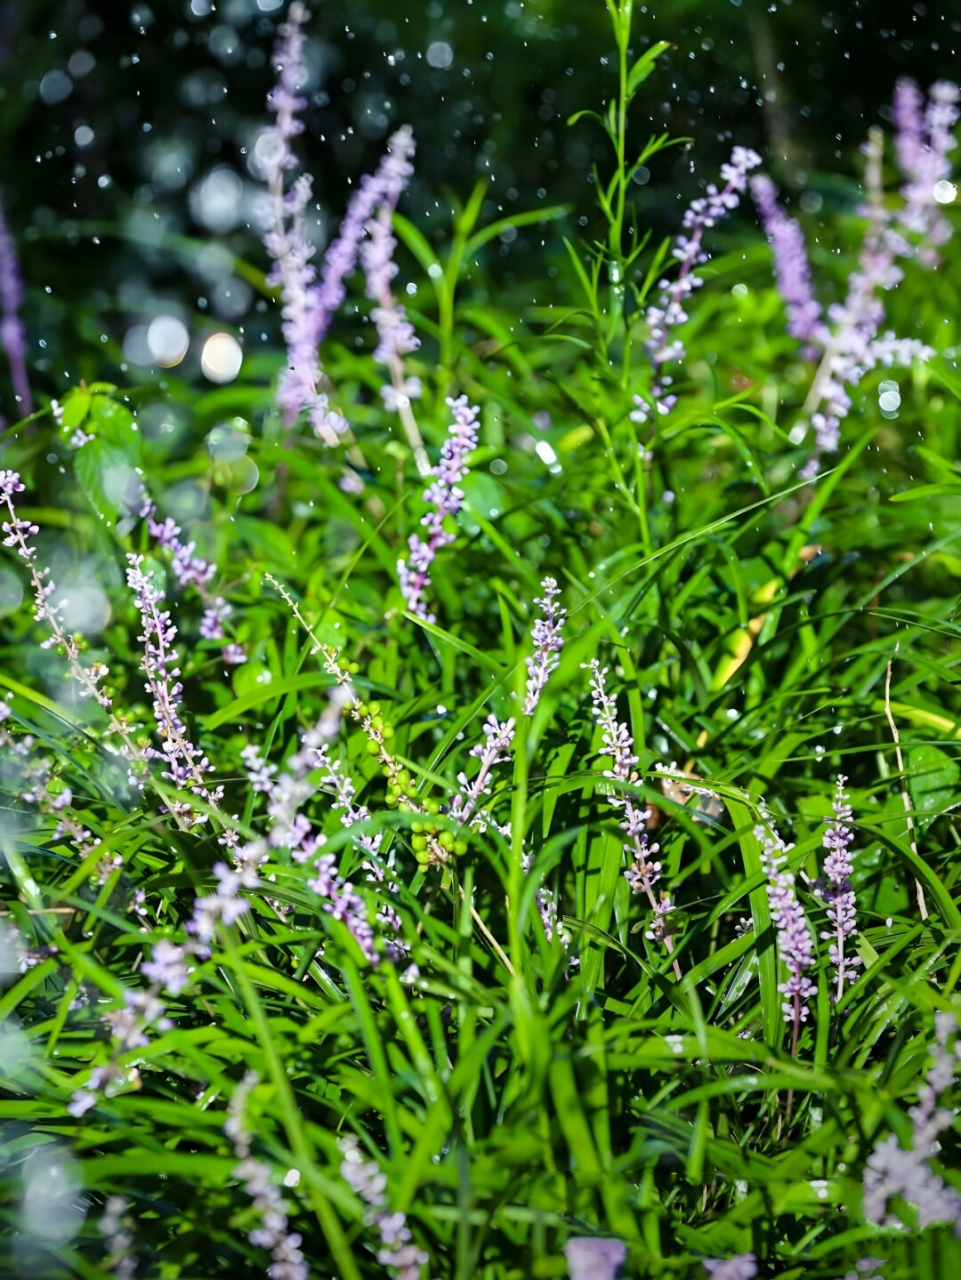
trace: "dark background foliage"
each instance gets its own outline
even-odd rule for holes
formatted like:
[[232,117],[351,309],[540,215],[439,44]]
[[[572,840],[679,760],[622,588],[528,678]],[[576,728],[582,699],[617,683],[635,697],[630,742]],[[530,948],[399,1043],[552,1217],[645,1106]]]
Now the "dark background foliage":
[[[162,301],[248,327],[256,314],[257,294],[226,270],[211,241],[262,268],[265,257],[249,225],[257,184],[247,169],[247,151],[263,123],[275,27],[286,7],[267,0],[167,0],[121,4],[75,0],[5,0],[0,9],[0,144],[6,160],[0,182],[29,283],[32,374],[52,394],[65,378],[103,375],[133,317],[154,313]],[[568,201],[585,234],[592,231],[591,163],[603,159],[603,139],[589,126],[567,127],[571,112],[600,103],[615,87],[610,31],[603,0],[451,0],[404,6],[380,0],[316,1],[310,29],[311,109],[302,154],[315,179],[319,241],[325,241],[343,210],[349,185],[375,164],[390,130],[406,120],[426,140],[405,206],[426,233],[447,234],[451,198],[465,200],[478,178],[489,180],[486,214]],[[637,46],[664,38],[675,42],[636,106],[633,121],[638,147],[651,131],[696,138],[696,148],[664,152],[636,194],[638,218],[659,233],[670,232],[696,185],[713,175],[735,141],[762,149],[777,179],[814,215],[825,205],[853,203],[857,150],[870,124],[884,118],[896,76],[910,74],[925,84],[955,68],[961,17],[949,4],[851,3],[829,6],[809,0],[673,0],[637,6]],[[531,301],[526,281],[542,274],[541,235],[531,232],[499,245],[486,266],[502,286]],[[220,220],[204,211],[204,182],[216,170],[223,184],[205,189],[231,207]],[[170,249],[175,235],[189,236],[180,256]]]

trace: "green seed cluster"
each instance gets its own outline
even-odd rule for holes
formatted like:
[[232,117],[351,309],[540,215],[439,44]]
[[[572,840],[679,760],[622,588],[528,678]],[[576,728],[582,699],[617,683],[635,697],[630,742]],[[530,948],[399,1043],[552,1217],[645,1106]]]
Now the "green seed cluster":
[[380,702],[357,702],[352,709],[355,717],[361,720],[368,736],[367,751],[385,761],[382,773],[387,780],[386,805],[390,808],[418,815],[427,820],[411,823],[411,845],[417,862],[422,866],[444,864],[451,853],[459,857],[467,852],[467,842],[455,837],[454,833],[429,820],[433,816],[440,814],[441,805],[437,800],[419,798],[412,775],[395,763],[384,744],[394,737],[394,726],[383,717]]
[[394,726],[384,718],[381,712],[381,704],[376,701],[370,703],[358,702],[354,708],[356,716],[362,720],[364,729],[368,736],[366,748],[369,754],[373,756],[378,756],[385,752],[383,744],[393,738],[395,733]]

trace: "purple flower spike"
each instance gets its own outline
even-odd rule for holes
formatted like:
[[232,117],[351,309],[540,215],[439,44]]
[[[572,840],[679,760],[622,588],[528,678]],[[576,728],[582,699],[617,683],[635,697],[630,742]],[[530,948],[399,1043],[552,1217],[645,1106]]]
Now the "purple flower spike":
[[725,185],[720,191],[714,183],[708,185],[706,196],[693,201],[683,219],[683,234],[675,239],[674,257],[682,265],[674,282],[663,280],[657,285],[661,292],[656,304],[648,307],[646,316],[651,335],[645,346],[653,366],[653,378],[650,393],[654,401],[654,409],[640,396],[634,396],[636,408],[629,415],[638,425],[650,422],[654,412],[664,416],[673,408],[677,398],[669,391],[674,379],[662,373],[666,362],[682,360],[686,354],[683,342],[671,336],[671,330],[689,319],[684,306],[687,297],[703,284],[703,279],[693,273],[693,268],[708,261],[711,256],[702,249],[703,234],[736,208],[747,183],[747,173],[761,163],[761,157],[751,149],[735,146],[730,162],[720,168]]
[[336,445],[347,428],[346,420],[331,408],[327,394],[322,390],[316,338],[316,270],[312,261],[315,251],[305,232],[304,215],[313,193],[309,175],[300,176],[289,191],[285,191],[285,174],[297,165],[290,143],[305,127],[298,116],[308,102],[300,93],[309,76],[304,61],[303,27],[310,15],[300,0],[293,0],[272,58],[279,78],[268,98],[268,107],[275,115],[275,125],[258,146],[258,156],[270,189],[274,220],[263,241],[274,264],[267,283],[280,286],[284,337],[289,361],[278,388],[278,403],[289,426],[303,410],[307,412],[316,435],[329,445]]
[[856,931],[856,898],[851,886],[850,877],[853,869],[849,849],[854,837],[849,825],[853,812],[845,797],[844,786],[847,779],[842,775],[837,779],[837,789],[834,805],[834,822],[825,833],[822,844],[829,852],[824,864],[826,883],[823,889],[823,897],[828,904],[827,915],[832,929],[821,933],[822,938],[830,941],[830,960],[836,972],[835,1000],[840,1000],[845,982],[852,983],[858,976],[857,969],[861,962],[858,957],[845,954],[845,940]]
[[793,1052],[796,1048],[800,1024],[807,1020],[809,1012],[808,1001],[817,994],[817,987],[804,973],[814,964],[814,944],[805,914],[795,894],[795,876],[785,866],[791,846],[785,844],[775,829],[760,825],[755,828],[755,835],[761,846],[761,863],[768,877],[767,893],[772,919],[778,933],[778,946],[782,962],[788,970],[788,979],[777,988],[786,997],[781,1007],[786,1021],[793,1024]]
[[[663,943],[669,955],[673,953],[674,946],[669,918],[674,909],[669,894],[655,895],[654,888],[660,879],[662,867],[656,857],[660,846],[650,841],[646,828],[652,814],[650,809],[638,808],[629,794],[619,794],[616,790],[606,797],[609,804],[621,810],[624,816],[619,828],[628,836],[622,848],[633,863],[624,873],[632,892],[645,895],[655,916],[645,936],[652,942]],[[612,768],[604,771],[604,776],[616,784],[635,784],[640,780],[635,765],[639,762],[634,752],[633,739],[626,724],[618,721],[615,697],[607,692],[605,680],[607,670],[595,659],[588,665],[591,673],[590,687],[594,716],[602,730],[603,738],[601,753],[611,757]],[[676,976],[681,979],[681,971],[676,958],[673,963]]]
[[414,141],[411,129],[405,125],[390,138],[387,152],[374,175],[364,175],[349,205],[337,237],[326,250],[322,277],[317,292],[315,318],[315,341],[318,345],[325,336],[333,315],[345,297],[344,280],[355,268],[362,240],[376,209],[381,208],[393,213],[413,171],[410,161],[414,152]]
[[[180,713],[183,697],[178,655],[174,647],[177,631],[169,611],[160,608],[165,596],[155,584],[152,573],[143,573],[141,556],[132,553],[128,555],[127,582],[135,596],[144,631],[138,638],[143,644],[142,670],[146,678],[144,688],[152,697],[155,722],[162,746],[162,750],[148,749],[146,756],[163,760],[168,767],[162,775],[179,788],[188,788],[209,806],[217,807],[223,795],[223,786],[209,789],[207,776],[213,767],[201,750],[191,743]],[[188,804],[179,803],[173,806],[174,814],[192,825],[206,821],[206,815]]]
[[564,1248],[569,1271],[569,1280],[617,1280],[627,1256],[627,1247],[622,1241],[600,1238],[579,1238],[568,1241]]
[[479,407],[470,405],[467,396],[446,399],[454,417],[438,463],[432,472],[434,480],[423,493],[424,501],[436,509],[422,518],[421,523],[427,531],[427,539],[413,533],[408,540],[409,557],[398,562],[399,585],[409,611],[427,622],[436,622],[436,616],[428,612],[424,596],[430,581],[430,567],[441,548],[455,541],[455,535],[444,528],[445,518],[456,515],[463,505],[464,493],[457,487],[468,471],[466,458],[477,447]]
[[906,78],[898,81],[892,105],[892,113],[896,129],[895,144],[899,166],[906,180],[900,191],[906,203],[899,220],[907,230],[919,233],[927,243],[921,246],[920,257],[931,266],[938,262],[937,250],[951,238],[952,225],[944,216],[937,201],[936,184],[950,177],[951,163],[948,154],[957,144],[953,131],[959,117],[958,105],[961,94],[957,85],[947,81],[938,81],[930,87],[927,105],[922,93],[914,82]]
[[534,601],[540,608],[544,616],[535,622],[532,632],[534,651],[526,660],[528,675],[523,711],[526,716],[533,715],[548,678],[559,662],[559,654],[563,646],[562,628],[567,611],[555,603],[561,592],[555,579],[547,576],[542,583],[543,597]]
[[908,1111],[913,1124],[913,1144],[906,1150],[893,1134],[878,1143],[868,1160],[863,1179],[863,1214],[867,1220],[887,1227],[903,1225],[887,1206],[891,1199],[898,1198],[914,1206],[920,1231],[936,1223],[952,1223],[956,1237],[961,1238],[961,1196],[931,1168],[929,1162],[940,1150],[939,1135],[954,1124],[954,1111],[938,1105],[941,1095],[953,1082],[958,1059],[961,1055],[957,1038],[950,1044],[957,1031],[957,1021],[952,1013],[940,1012],[935,1015],[936,1043],[930,1048],[935,1060],[920,1091],[918,1103]]
[[823,347],[827,337],[827,330],[822,319],[820,306],[813,296],[811,288],[811,272],[802,231],[797,221],[787,216],[779,204],[775,185],[766,175],[758,174],[750,179],[750,189],[759,213],[765,234],[772,248],[778,287],[787,308],[789,333],[803,342]]
[[19,314],[22,301],[22,283],[19,263],[13,239],[5,220],[2,205],[0,203],[0,313],[0,339],[7,355],[14,393],[18,406],[17,418],[27,416],[34,411],[26,367],[26,341],[23,324]]
[[341,1139],[339,1144],[343,1157],[340,1172],[345,1181],[366,1205],[365,1222],[376,1231],[380,1246],[377,1253],[377,1262],[384,1267],[389,1267],[396,1280],[420,1280],[423,1266],[429,1261],[428,1255],[415,1244],[404,1213],[390,1210],[386,1195],[387,1179],[376,1162],[364,1160],[360,1146],[355,1138],[349,1136]]
[[752,1280],[757,1274],[756,1256],[752,1253],[747,1253],[724,1260],[704,1260],[703,1267],[714,1280]]

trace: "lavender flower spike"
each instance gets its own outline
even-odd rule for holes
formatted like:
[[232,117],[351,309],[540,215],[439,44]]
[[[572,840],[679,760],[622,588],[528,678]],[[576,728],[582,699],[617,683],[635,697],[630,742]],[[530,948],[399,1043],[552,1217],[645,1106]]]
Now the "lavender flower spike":
[[532,632],[534,651],[526,660],[528,675],[523,713],[528,716],[533,715],[549,676],[559,663],[559,653],[563,646],[562,629],[567,610],[554,603],[561,593],[555,578],[547,577],[542,582],[543,597],[534,601],[540,608],[544,616],[535,622]]
[[7,354],[14,393],[18,406],[17,417],[26,417],[34,411],[26,367],[26,343],[23,325],[19,312],[22,301],[22,284],[19,264],[13,239],[5,220],[2,204],[0,202],[0,309],[3,317],[0,321],[0,340]]
[[750,179],[750,190],[758,210],[765,234],[772,248],[778,288],[787,308],[789,333],[803,342],[824,347],[829,332],[822,320],[820,306],[813,296],[811,288],[811,273],[802,231],[797,221],[788,217],[778,203],[776,186],[767,175],[759,174]]
[[767,895],[773,921],[778,932],[778,945],[781,959],[788,971],[788,979],[777,988],[785,997],[782,1009],[786,1021],[793,1024],[792,1054],[796,1050],[800,1024],[807,1019],[809,1011],[808,1001],[817,994],[817,987],[804,973],[814,962],[814,943],[804,912],[795,894],[795,876],[784,866],[791,846],[786,845],[775,829],[760,825],[755,828],[755,835],[761,846],[761,863],[768,877]]
[[274,220],[263,241],[274,265],[267,282],[280,286],[284,337],[289,361],[278,388],[278,402],[288,425],[306,409],[317,437],[334,446],[347,427],[346,420],[330,407],[327,394],[322,390],[316,338],[316,271],[312,263],[314,247],[307,238],[303,218],[313,190],[310,177],[303,174],[285,194],[285,173],[296,165],[290,143],[304,128],[298,114],[307,103],[300,91],[308,77],[303,58],[303,26],[310,14],[300,0],[294,0],[280,29],[280,39],[273,54],[279,80],[271,92],[267,104],[277,117],[266,144],[258,147],[258,154],[271,194]]
[[[202,750],[191,743],[180,715],[183,691],[177,653],[173,646],[177,633],[169,612],[160,608],[164,596],[154,583],[153,575],[143,573],[141,556],[130,553],[128,557],[127,581],[135,596],[144,629],[139,637],[143,645],[142,669],[146,679],[144,689],[152,696],[155,721],[162,744],[162,750],[148,749],[148,757],[163,759],[168,767],[163,776],[179,787],[188,787],[211,807],[217,807],[223,795],[223,786],[210,790],[206,778],[213,768]],[[207,816],[188,805],[175,804],[172,809],[178,817],[193,824],[205,822]]]
[[928,243],[922,244],[919,256],[929,265],[936,265],[938,259],[937,248],[943,246],[952,235],[952,225],[944,216],[934,194],[937,183],[950,177],[951,164],[948,154],[957,144],[953,131],[959,117],[958,103],[961,96],[958,86],[948,81],[939,81],[931,86],[926,109],[923,95],[914,82],[906,78],[898,81],[892,105],[892,114],[896,128],[895,145],[898,162],[906,181],[901,190],[905,205],[899,216],[903,227],[922,235]]
[[437,617],[427,611],[424,595],[430,581],[430,569],[439,549],[453,542],[456,536],[444,528],[444,518],[456,515],[463,505],[464,494],[457,486],[468,472],[466,457],[477,447],[479,407],[470,405],[465,394],[457,399],[448,398],[446,402],[452,411],[454,420],[442,449],[439,463],[433,470],[433,481],[423,493],[424,500],[436,509],[422,518],[421,523],[429,533],[426,540],[413,533],[409,539],[409,558],[398,562],[399,585],[410,612],[428,622],[434,623]]
[[289,1229],[288,1207],[278,1186],[271,1181],[271,1167],[251,1155],[252,1142],[245,1115],[248,1096],[259,1081],[255,1072],[248,1072],[235,1088],[228,1106],[228,1117],[223,1129],[233,1145],[235,1155],[239,1162],[232,1172],[242,1183],[258,1214],[260,1224],[248,1233],[248,1238],[254,1246],[269,1250],[272,1261],[266,1273],[272,1280],[309,1280],[310,1270],[300,1247],[303,1242],[300,1234]]
[[837,984],[834,1000],[840,1000],[845,982],[853,983],[857,977],[857,968],[861,962],[858,957],[845,954],[845,939],[856,931],[856,898],[851,886],[850,877],[853,869],[849,849],[854,837],[849,825],[853,813],[843,790],[847,779],[839,774],[834,805],[835,823],[826,830],[823,840],[824,846],[829,852],[824,865],[826,884],[823,890],[823,897],[828,904],[827,915],[832,929],[821,933],[821,938],[831,941],[830,960],[835,969]]
[[569,1270],[569,1280],[617,1280],[627,1256],[627,1246],[622,1242],[614,1239],[585,1237],[569,1240],[563,1249]]
[[[668,953],[673,954],[674,946],[668,921],[673,906],[669,894],[655,895],[654,888],[661,876],[661,862],[654,860],[660,845],[650,842],[646,828],[652,812],[648,809],[639,809],[629,795],[616,792],[607,796],[608,803],[622,810],[624,818],[619,827],[628,837],[622,848],[633,861],[624,874],[633,893],[645,894],[655,916],[646,935],[653,942],[663,942]],[[602,753],[612,757],[612,768],[604,771],[604,776],[616,783],[632,785],[638,781],[633,740],[626,724],[618,721],[615,697],[607,692],[605,682],[607,671],[595,658],[589,665],[591,673],[590,686],[594,715],[603,732]],[[680,981],[682,974],[676,958],[673,963],[676,976]]]
[[387,151],[374,175],[363,175],[357,189],[350,201],[337,237],[329,246],[325,255],[322,278],[317,290],[315,317],[315,342],[319,345],[325,336],[333,315],[345,297],[344,281],[356,265],[361,242],[366,232],[369,221],[378,207],[393,212],[413,170],[410,161],[414,151],[413,135],[409,126],[403,126],[389,138]]
[[[660,295],[656,303],[648,308],[646,316],[651,335],[645,346],[653,366],[653,380],[650,391],[657,413],[664,416],[673,408],[677,398],[669,391],[674,379],[663,374],[663,366],[669,361],[682,360],[686,354],[683,341],[670,339],[670,331],[688,319],[683,302],[704,281],[694,273],[691,268],[709,261],[709,255],[702,248],[703,234],[738,206],[740,193],[745,190],[748,172],[761,163],[761,158],[754,150],[735,146],[730,162],[720,169],[726,185],[719,191],[715,184],[708,184],[706,197],[694,200],[685,214],[682,225],[686,234],[676,237],[673,254],[681,266],[677,277],[672,283],[665,279],[659,282]],[[629,415],[638,425],[650,421],[653,411],[645,399],[634,396],[636,408]]]
[[343,1161],[340,1167],[341,1176],[368,1207],[365,1221],[376,1230],[380,1245],[376,1257],[381,1266],[390,1268],[397,1280],[420,1280],[423,1266],[429,1261],[428,1255],[415,1244],[404,1212],[390,1212],[386,1195],[387,1179],[375,1162],[364,1160],[359,1144],[355,1138],[349,1136],[339,1140]]
[[912,1148],[905,1150],[893,1134],[878,1143],[868,1160],[863,1179],[863,1213],[866,1220],[886,1226],[900,1226],[898,1219],[888,1211],[888,1201],[896,1197],[915,1205],[919,1230],[937,1223],[953,1223],[955,1236],[961,1238],[961,1196],[930,1167],[929,1160],[940,1150],[939,1134],[953,1125],[954,1112],[938,1106],[940,1096],[953,1082],[957,1060],[961,1055],[958,1039],[951,1048],[949,1042],[958,1027],[954,1014],[939,1011],[935,1016],[936,1042],[931,1048],[935,1060],[920,1091],[918,1104],[909,1111],[914,1129]]
[[757,1274],[756,1256],[752,1253],[747,1253],[724,1260],[704,1260],[703,1267],[714,1280],[752,1280]]

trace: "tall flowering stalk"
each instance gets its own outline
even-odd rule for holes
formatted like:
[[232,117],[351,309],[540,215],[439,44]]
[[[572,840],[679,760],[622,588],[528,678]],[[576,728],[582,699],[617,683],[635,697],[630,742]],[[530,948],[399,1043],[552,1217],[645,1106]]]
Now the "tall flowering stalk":
[[[934,349],[916,339],[901,339],[891,332],[880,332],[885,316],[884,295],[896,287],[904,275],[897,261],[914,253],[929,266],[938,263],[938,250],[951,235],[951,226],[940,211],[934,187],[951,172],[949,153],[956,144],[952,131],[958,119],[959,89],[949,82],[939,82],[931,88],[928,104],[912,80],[898,82],[893,104],[896,155],[907,182],[900,188],[905,203],[897,213],[884,205],[881,172],[883,138],[880,130],[872,130],[865,148],[868,200],[862,210],[868,223],[856,270],[849,276],[847,297],[828,309],[829,326],[823,323],[810,287],[810,274],[800,227],[778,206],[775,187],[761,174],[751,179],[751,189],[774,253],[776,278],[788,310],[789,332],[807,344],[807,354],[822,353],[802,410],[813,431],[813,450],[800,475],[810,480],[817,472],[822,454],[838,449],[841,424],[852,408],[850,391],[871,369],[931,358]],[[920,236],[921,244],[915,250],[904,231]]]
[[758,210],[765,234],[772,248],[778,288],[786,305],[788,317],[788,333],[807,344],[823,347],[828,337],[819,304],[812,294],[811,272],[802,230],[798,222],[786,215],[777,200],[777,188],[767,175],[757,174],[750,179],[750,191]]
[[835,969],[836,980],[835,1001],[841,1000],[845,982],[853,983],[856,979],[860,958],[845,953],[845,942],[856,930],[856,900],[850,879],[853,869],[849,848],[854,838],[851,828],[852,810],[843,788],[847,779],[839,774],[834,805],[834,823],[824,832],[823,845],[829,852],[824,864],[825,882],[822,893],[827,905],[827,915],[832,929],[821,933],[822,938],[830,941],[830,960]]
[[321,279],[316,293],[315,340],[319,345],[325,336],[335,311],[343,302],[346,292],[344,281],[355,268],[363,238],[368,232],[370,222],[378,208],[392,215],[413,171],[411,160],[415,150],[413,135],[409,126],[402,126],[389,140],[386,153],[374,174],[364,175],[350,201],[337,237],[330,244],[325,254]]
[[708,1259],[703,1262],[704,1269],[713,1280],[752,1280],[757,1274],[757,1263],[756,1256],[752,1253],[747,1253],[724,1260],[716,1260]]
[[410,612],[428,622],[436,622],[436,616],[428,611],[424,595],[430,583],[430,568],[439,550],[455,541],[455,535],[445,527],[445,520],[456,515],[463,505],[464,493],[457,487],[468,473],[467,457],[477,447],[479,407],[470,405],[466,394],[456,398],[448,398],[446,402],[452,411],[453,420],[437,466],[432,472],[432,482],[424,492],[423,500],[435,509],[425,515],[420,522],[427,532],[426,539],[414,533],[408,539],[409,557],[398,562],[399,585]]
[[[660,846],[650,841],[646,828],[651,816],[651,809],[638,809],[630,795],[614,789],[607,797],[609,803],[623,813],[623,820],[619,827],[629,837],[622,847],[633,863],[624,873],[632,892],[645,894],[654,914],[652,925],[645,935],[651,942],[663,942],[668,954],[673,954],[674,947],[669,918],[674,909],[670,895],[663,891],[658,897],[653,890],[661,875],[661,862],[654,860]],[[605,681],[608,668],[602,668],[596,658],[589,663],[593,713],[602,730],[603,740],[602,753],[611,757],[612,767],[604,771],[604,776],[612,781],[616,788],[634,785],[641,780],[636,770],[637,758],[633,750],[633,740],[626,724],[618,720],[615,698],[607,692]],[[679,980],[682,975],[678,962],[675,958],[672,965]]]
[[388,1268],[397,1280],[420,1280],[422,1269],[429,1260],[428,1255],[415,1244],[404,1213],[390,1211],[386,1195],[387,1179],[375,1162],[364,1160],[359,1144],[355,1138],[347,1137],[340,1140],[340,1147],[343,1157],[340,1172],[345,1181],[367,1206],[366,1222],[376,1230],[379,1244],[376,1259],[380,1265]]
[[302,173],[287,190],[286,175],[297,163],[290,144],[304,129],[300,115],[307,103],[301,92],[306,80],[303,28],[310,15],[300,0],[293,0],[273,55],[278,79],[267,100],[276,122],[257,147],[271,197],[273,222],[263,240],[274,265],[267,282],[279,286],[288,363],[278,390],[278,402],[288,424],[306,410],[316,435],[328,445],[336,445],[348,428],[347,420],[330,403],[318,352],[334,312],[345,296],[345,281],[361,254],[379,336],[375,358],[388,366],[392,384],[382,391],[386,408],[399,414],[421,474],[429,469],[426,456],[410,403],[422,393],[418,378],[405,376],[403,355],[419,348],[419,341],[389,285],[397,269],[392,259],[396,245],[391,226],[394,211],[413,171],[414,135],[407,125],[396,131],[375,174],[365,176],[350,203],[339,233],[328,249],[319,283],[314,262],[315,250],[306,233],[305,214],[312,197],[312,178]]
[[308,77],[304,59],[303,27],[310,15],[301,0],[293,0],[272,57],[279,78],[268,97],[268,107],[275,115],[275,124],[258,150],[271,197],[273,222],[263,241],[274,265],[267,282],[280,286],[284,337],[289,361],[281,380],[277,399],[288,425],[303,411],[307,411],[315,434],[328,445],[336,445],[347,428],[346,419],[331,407],[327,393],[322,389],[316,337],[318,327],[315,283],[314,248],[306,234],[304,215],[313,193],[310,175],[301,175],[287,192],[285,175],[298,164],[291,149],[292,140],[305,129],[299,113],[307,106],[301,91]]
[[786,869],[787,855],[793,846],[786,845],[773,826],[757,825],[755,835],[761,847],[761,863],[768,878],[767,895],[773,922],[777,930],[780,958],[788,972],[788,977],[777,989],[786,997],[781,1007],[786,1022],[792,1023],[792,1056],[796,1054],[801,1024],[807,1020],[809,1013],[809,1000],[817,994],[817,988],[805,972],[814,964],[814,942],[804,911],[796,897],[794,873]]
[[[869,370],[879,365],[910,364],[913,359],[929,359],[935,351],[917,339],[900,339],[890,331],[879,334],[886,313],[882,295],[896,287],[904,275],[896,260],[911,251],[903,235],[893,224],[892,216],[879,201],[872,201],[864,209],[869,222],[856,268],[849,277],[847,295],[843,303],[832,304],[827,313],[833,327],[801,412],[808,415],[814,431],[813,451],[800,476],[808,480],[816,474],[822,453],[836,451],[840,438],[840,425],[852,407],[849,388],[857,385]],[[870,136],[867,152],[869,170],[880,166],[881,137],[879,133]]]
[[65,1110],[77,1119],[98,1104],[100,1094],[110,1095],[125,1087],[141,1088],[140,1075],[136,1064],[121,1065],[120,1058],[129,1052],[150,1045],[150,1040],[146,1033],[152,1023],[161,1033],[170,1030],[174,1024],[167,1018],[165,1005],[159,1000],[156,985],[146,990],[124,992],[124,1003],[120,1008],[106,1013],[103,1018],[112,1036],[108,1061],[92,1069],[85,1084],[74,1092]]
[[[216,566],[196,555],[195,541],[183,542],[180,528],[172,518],[158,519],[156,507],[151,499],[146,498],[139,513],[146,521],[149,534],[162,548],[170,553],[170,566],[174,577],[181,587],[193,586],[205,604],[200,626],[201,637],[208,640],[226,640],[224,624],[232,612],[232,608],[223,598],[211,591],[210,584],[216,572]],[[225,643],[222,650],[223,660],[230,665],[238,665],[246,662],[247,658],[241,646],[235,643]]]
[[20,313],[23,291],[20,267],[13,239],[5,219],[2,203],[0,201],[0,337],[8,359],[12,384],[18,411],[15,417],[24,417],[34,412],[26,364],[26,337]]
[[492,786],[491,774],[494,767],[509,760],[509,749],[515,735],[515,721],[512,717],[501,723],[494,714],[490,714],[483,726],[483,741],[472,747],[469,754],[480,761],[480,767],[473,779],[469,780],[464,772],[459,773],[457,779],[460,789],[450,805],[450,815],[453,820],[465,824],[469,823],[483,830],[490,826],[509,837],[509,828],[500,826],[487,815],[480,812],[479,806],[484,798],[490,794]]
[[229,1104],[224,1130],[230,1140],[239,1163],[232,1173],[241,1182],[257,1213],[260,1224],[248,1233],[250,1244],[270,1251],[271,1263],[266,1272],[270,1280],[309,1280],[309,1268],[300,1247],[303,1241],[299,1233],[290,1230],[287,1204],[283,1199],[280,1189],[272,1180],[271,1166],[251,1155],[252,1139],[246,1124],[245,1112],[249,1094],[260,1080],[255,1072],[248,1072],[234,1091]]
[[397,201],[413,169],[410,159],[414,151],[413,133],[407,125],[394,134],[390,142],[390,167],[388,171],[396,180],[382,184],[378,211],[366,223],[366,238],[360,246],[360,255],[365,270],[367,295],[375,304],[371,314],[377,327],[378,342],[373,359],[387,367],[392,383],[380,390],[386,409],[398,413],[408,438],[420,473],[429,474],[429,464],[410,403],[422,394],[420,379],[405,373],[404,356],[419,349],[420,341],[403,307],[394,296],[391,283],[398,270],[394,257],[397,242],[391,225]]
[[[188,788],[208,805],[216,808],[223,796],[223,787],[209,788],[208,777],[213,767],[203,751],[192,743],[180,715],[183,696],[178,657],[174,644],[177,633],[169,612],[161,608],[164,596],[155,584],[152,573],[143,573],[143,557],[130,552],[127,573],[128,585],[134,593],[143,629],[138,639],[143,643],[142,670],[146,678],[144,687],[153,699],[153,712],[162,747],[162,751],[148,750],[148,756],[166,761],[167,769],[163,776],[179,788]],[[187,804],[176,804],[173,809],[177,816],[193,824],[205,822],[207,816]]]
[[863,1179],[863,1213],[866,1220],[885,1226],[903,1225],[889,1209],[889,1201],[898,1198],[914,1206],[920,1231],[936,1223],[952,1223],[956,1237],[961,1238],[961,1195],[932,1169],[929,1162],[940,1150],[939,1135],[953,1125],[955,1111],[939,1106],[941,1095],[953,1083],[957,1062],[961,1055],[961,1042],[951,1037],[957,1032],[957,1022],[953,1013],[939,1012],[935,1014],[935,1043],[930,1047],[934,1060],[920,1091],[918,1103],[908,1111],[913,1125],[913,1140],[910,1148],[905,1148],[893,1134],[877,1144],[868,1160]]
[[961,94],[957,85],[948,81],[938,81],[929,88],[927,104],[922,92],[912,80],[903,77],[896,85],[892,106],[892,114],[896,129],[895,147],[899,165],[906,181],[900,190],[905,202],[899,217],[904,228],[921,236],[920,257],[931,266],[938,262],[938,251],[951,237],[952,227],[936,197],[936,184],[948,178],[952,167],[949,154],[958,144],[953,131],[959,117],[958,105]]
[[43,649],[55,647],[65,656],[71,676],[78,684],[81,697],[93,700],[108,714],[111,732],[121,741],[120,751],[127,764],[130,785],[139,785],[143,755],[132,739],[130,727],[123,718],[114,712],[110,695],[102,686],[110,668],[100,661],[86,665],[81,661],[78,637],[67,632],[62,618],[63,602],[55,604],[51,599],[57,587],[50,577],[48,568],[41,568],[37,561],[37,549],[31,541],[39,532],[39,526],[18,517],[13,496],[24,491],[24,486],[17,471],[0,470],[0,506],[5,507],[7,518],[0,525],[3,535],[3,545],[14,549],[28,567],[34,592],[34,618],[49,628],[51,634],[40,644]]
[[651,335],[644,346],[652,363],[653,377],[650,394],[654,402],[654,410],[641,396],[635,396],[635,408],[629,416],[638,424],[648,423],[655,412],[660,415],[668,414],[676,402],[676,397],[670,390],[674,379],[664,373],[664,366],[669,362],[682,360],[685,355],[684,343],[671,332],[689,318],[684,306],[687,298],[704,282],[693,269],[709,261],[710,256],[702,247],[704,233],[736,208],[747,183],[747,173],[761,163],[761,157],[755,151],[742,147],[734,147],[730,162],[720,168],[726,186],[719,190],[715,184],[708,184],[706,196],[694,200],[684,215],[683,232],[674,242],[674,257],[681,265],[675,281],[661,280],[658,285],[660,294],[656,302],[647,308],[646,317]]
[[567,611],[556,603],[561,593],[555,578],[547,577],[542,582],[543,597],[534,600],[544,616],[536,621],[532,630],[533,652],[526,660],[528,675],[523,712],[527,716],[533,715],[548,679],[559,663],[559,655],[563,645],[562,631]]
[[109,1196],[106,1201],[103,1216],[98,1224],[98,1229],[104,1237],[107,1254],[103,1264],[104,1268],[119,1280],[134,1280],[138,1267],[133,1230],[133,1221],[129,1213],[130,1203],[125,1196]]

